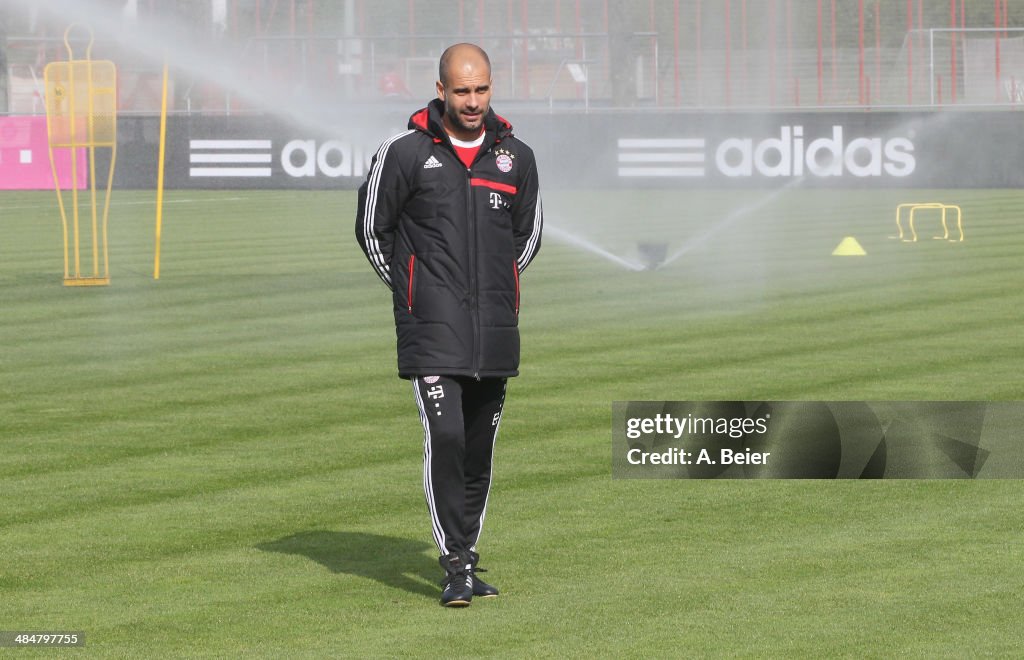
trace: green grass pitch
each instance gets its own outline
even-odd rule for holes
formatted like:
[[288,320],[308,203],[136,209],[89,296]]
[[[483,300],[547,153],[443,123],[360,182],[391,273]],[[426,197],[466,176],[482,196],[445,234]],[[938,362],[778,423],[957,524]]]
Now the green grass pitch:
[[[1017,191],[836,192],[792,189],[780,193],[552,191],[545,197],[548,224],[622,259],[636,260],[638,242],[660,242],[683,255],[663,268],[638,273],[550,235],[522,282],[523,375],[513,382],[497,448],[495,482],[480,552],[503,596],[456,612],[437,606],[439,576],[421,488],[422,434],[409,384],[396,378],[390,300],[353,241],[354,193],[175,192],[167,198],[161,281],[152,281],[154,195],[115,191],[111,217],[111,287],[63,288],[59,218],[53,193],[4,193],[0,207],[0,630],[84,630],[87,655],[111,657],[347,657],[464,655],[517,657],[846,656],[1016,656],[1024,640],[1019,623],[1023,516],[1019,481],[749,482],[611,480],[610,402],[635,399],[1015,400],[1024,398],[1020,327],[1024,316],[1024,194]],[[918,244],[893,241],[895,204],[906,201],[946,201],[964,207],[965,243],[931,240],[938,221],[922,215]],[[867,256],[832,257],[844,236],[855,236]]]

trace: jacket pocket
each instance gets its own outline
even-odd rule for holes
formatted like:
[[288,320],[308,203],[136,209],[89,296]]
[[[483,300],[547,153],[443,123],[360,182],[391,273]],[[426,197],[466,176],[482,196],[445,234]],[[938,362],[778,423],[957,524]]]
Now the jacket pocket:
[[407,308],[410,313],[413,311],[413,304],[414,280],[415,258],[415,254],[409,256],[408,265],[408,274],[407,297]]
[[513,269],[515,289],[515,313],[518,317],[520,305],[520,288],[518,264],[514,259],[513,264]]

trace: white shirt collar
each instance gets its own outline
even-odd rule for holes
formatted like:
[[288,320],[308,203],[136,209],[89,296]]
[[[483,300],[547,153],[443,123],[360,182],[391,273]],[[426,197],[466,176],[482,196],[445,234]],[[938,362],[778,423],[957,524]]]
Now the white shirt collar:
[[481,135],[473,141],[466,141],[460,140],[450,135],[448,135],[453,146],[463,148],[472,148],[481,146],[485,136],[485,132],[481,132]]

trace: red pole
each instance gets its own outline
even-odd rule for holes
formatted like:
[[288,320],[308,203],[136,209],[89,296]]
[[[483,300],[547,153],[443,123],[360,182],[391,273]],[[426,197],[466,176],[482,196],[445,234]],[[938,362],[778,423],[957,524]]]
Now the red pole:
[[817,21],[816,25],[817,31],[817,102],[819,106],[823,104],[823,31],[822,27],[823,13],[822,0],[817,0]]
[[724,28],[725,50],[725,106],[731,105],[731,57],[732,53],[731,42],[731,5],[730,0],[725,0],[724,5]]
[[745,51],[748,47],[747,5],[747,0],[741,0],[741,39],[742,47]]
[[[1001,51],[1000,32],[997,30],[995,34],[995,77],[996,99],[997,103],[1000,99],[1001,60]],[[1002,17],[1001,0],[995,0],[995,28],[1001,27]]]
[[775,107],[776,101],[777,52],[777,42],[778,38],[777,29],[777,23],[778,17],[776,0],[769,0],[770,29],[769,74],[769,83],[770,105]]
[[522,43],[522,66],[524,87],[526,98],[530,98],[530,72],[529,55],[528,4],[528,0],[521,0],[520,8],[521,10],[521,29],[523,34]]
[[831,0],[831,53],[832,57],[831,68],[831,93],[834,98],[836,90],[838,77],[837,46],[836,15],[836,0]]
[[786,0],[786,24],[787,46],[787,77],[791,80],[795,79],[793,64],[793,45],[792,22],[792,0]]
[[[875,77],[876,83],[881,80],[881,33],[880,8],[881,0],[876,0],[875,5]],[[869,101],[871,97],[869,93]]]
[[[602,4],[603,18],[603,32],[608,40],[609,37],[610,26],[609,17],[609,4],[608,0],[604,0]],[[611,71],[610,53],[608,48],[606,51],[606,62],[607,70]]]
[[[604,24],[604,38],[610,40],[608,18],[608,0],[604,0],[601,4],[602,19]],[[608,71],[611,71],[611,62],[608,61]],[[610,54],[606,56],[608,60],[612,59],[611,58]]]
[[[661,107],[661,85],[657,84],[658,76],[658,68],[652,57],[651,65],[652,79],[655,82],[654,86],[655,94],[654,102],[656,107]],[[655,25],[654,8],[654,0],[649,0],[648,5],[648,16],[649,20],[648,29],[651,32],[657,32]]]
[[864,49],[864,0],[858,0],[859,31],[858,32],[858,93],[859,103],[863,106],[865,103],[864,95],[865,85],[864,58],[865,54]]
[[[951,86],[950,88],[951,102],[956,104],[957,96],[957,36],[955,33],[951,35],[951,63],[950,68]],[[957,28],[957,0],[950,0],[950,28]]]
[[961,0],[960,7],[960,25],[962,29],[966,29],[966,15],[965,10],[966,0]]
[[[924,0],[918,0],[918,29],[923,31],[923,8]],[[924,36],[923,32],[919,32],[919,42],[922,47],[924,43]]]
[[918,0],[918,51],[923,53],[922,61],[926,61],[928,57],[928,53],[925,53],[925,0]]
[[913,0],[907,0],[906,6],[907,16],[907,31],[908,35],[907,44],[907,101],[908,105],[912,105],[913,101],[913,55],[914,41],[910,31],[913,29]]
[[747,13],[747,0],[741,0],[741,34],[743,57],[743,78],[742,83],[745,90],[749,85],[749,49],[748,36]]
[[697,96],[698,105],[703,103],[702,70],[702,0],[697,0],[695,9],[696,51],[696,74]]
[[673,57],[674,73],[674,99],[676,107],[680,106],[681,96],[680,59],[680,13],[679,0],[675,0],[673,8],[674,14],[674,53]]

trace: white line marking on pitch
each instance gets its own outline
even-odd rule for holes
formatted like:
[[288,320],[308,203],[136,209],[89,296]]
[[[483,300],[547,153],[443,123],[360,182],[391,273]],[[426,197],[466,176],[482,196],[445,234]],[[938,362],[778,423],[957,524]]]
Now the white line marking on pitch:
[[[241,197],[226,197],[222,198],[194,199],[184,199],[164,200],[164,204],[199,203],[233,201],[246,201],[247,198]],[[56,208],[56,204],[52,205],[10,206],[0,206],[0,211],[23,210],[34,210],[48,208]],[[155,200],[150,200],[146,201],[128,201],[120,202],[112,201],[110,206],[152,205],[156,204]],[[88,206],[87,202],[81,202],[79,207]]]

